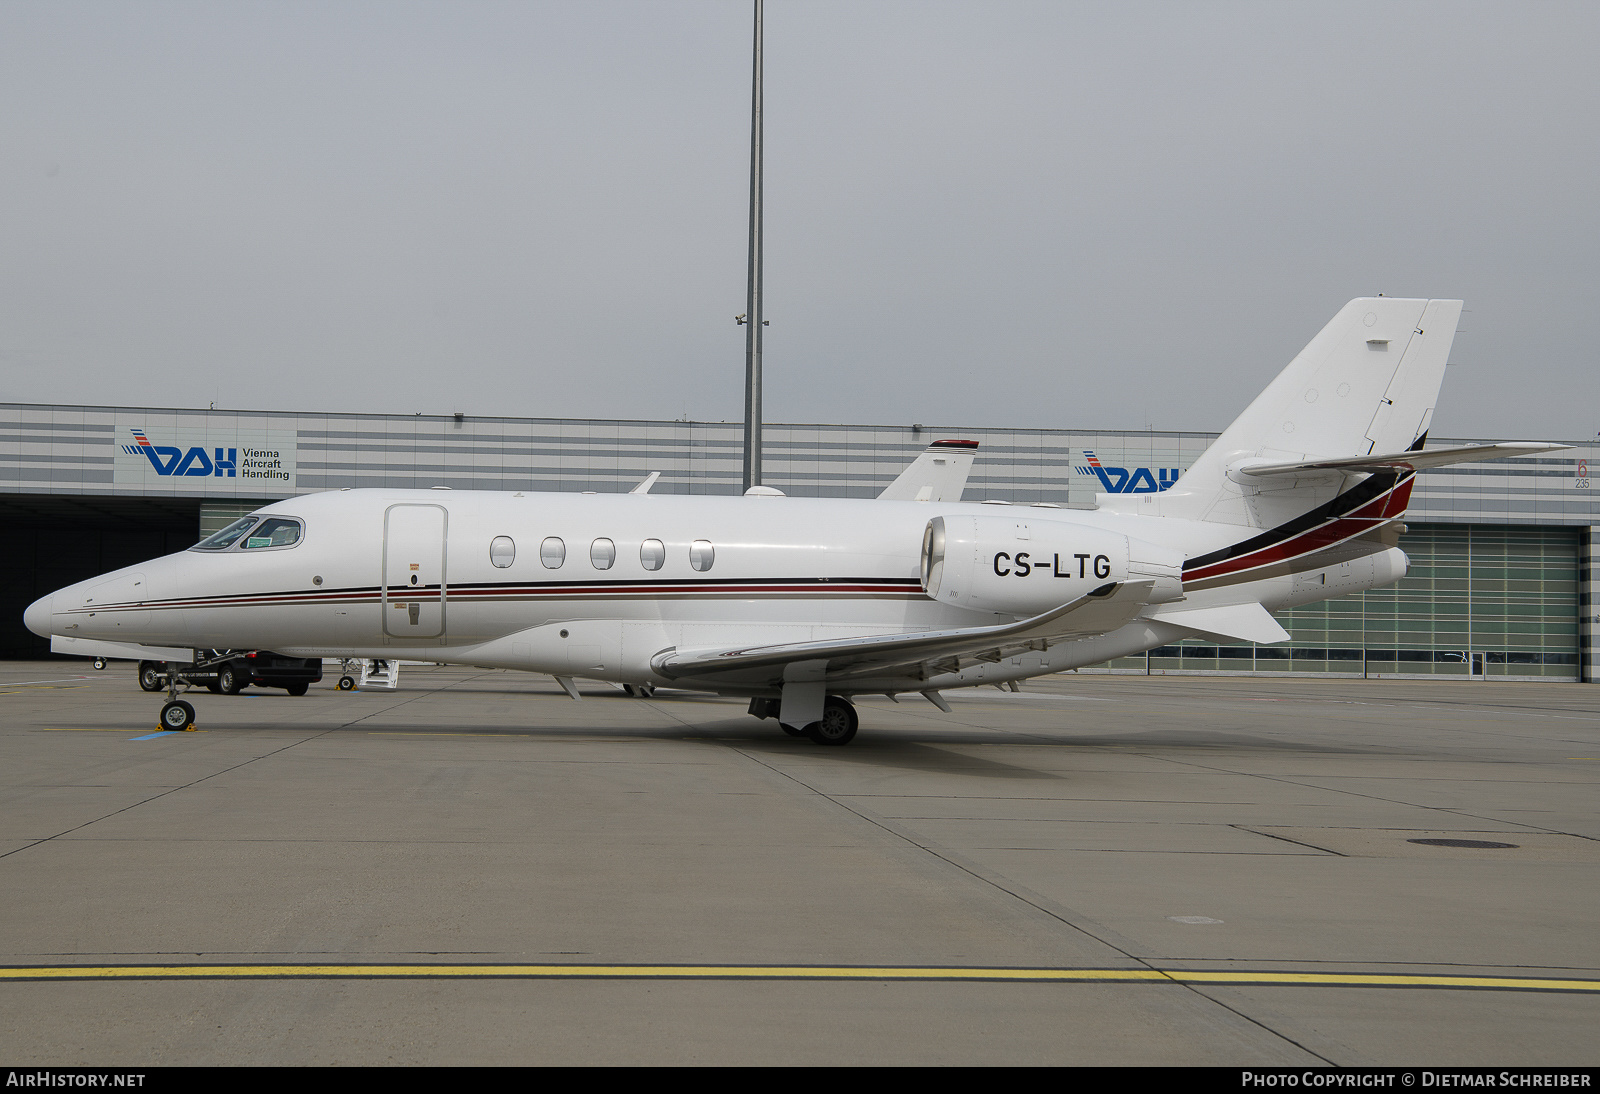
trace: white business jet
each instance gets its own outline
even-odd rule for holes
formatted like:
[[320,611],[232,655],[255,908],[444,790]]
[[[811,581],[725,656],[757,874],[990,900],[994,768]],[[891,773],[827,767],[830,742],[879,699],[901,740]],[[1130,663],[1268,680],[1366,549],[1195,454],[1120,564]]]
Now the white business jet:
[[[940,440],[876,500],[786,498],[764,487],[736,497],[650,495],[649,480],[628,495],[387,489],[326,491],[271,504],[187,550],[73,585],[33,603],[24,620],[33,632],[128,649],[268,649],[299,657],[404,659],[545,672],[577,698],[574,676],[611,681],[641,693],[663,685],[750,699],[749,712],[823,745],[848,744],[858,730],[852,695],[919,693],[947,712],[942,690],[1015,681],[1097,663],[1197,635],[1221,642],[1275,643],[1289,638],[1270,611],[1396,582],[1409,565],[1397,542],[1417,469],[1566,448],[1535,442],[1424,449],[1462,303],[1374,297],[1350,302],[1168,491],[1100,496],[1096,510],[960,502],[975,443]],[[178,698],[174,676],[160,722],[168,730],[193,726],[194,708]]]

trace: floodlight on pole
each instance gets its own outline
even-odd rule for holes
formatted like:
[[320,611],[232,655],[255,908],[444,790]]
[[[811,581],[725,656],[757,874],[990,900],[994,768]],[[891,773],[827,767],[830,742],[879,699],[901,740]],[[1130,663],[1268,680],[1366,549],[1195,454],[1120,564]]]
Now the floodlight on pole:
[[747,309],[745,314],[746,336],[746,370],[744,438],[743,490],[762,484],[762,333],[765,325],[762,318],[762,195],[763,131],[762,127],[763,43],[763,0],[754,0],[751,154]]

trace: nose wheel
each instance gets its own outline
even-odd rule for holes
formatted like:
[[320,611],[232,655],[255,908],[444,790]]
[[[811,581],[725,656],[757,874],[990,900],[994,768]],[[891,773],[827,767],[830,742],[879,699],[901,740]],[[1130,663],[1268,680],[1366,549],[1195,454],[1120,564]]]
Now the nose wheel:
[[195,710],[187,701],[173,700],[163,705],[160,715],[160,726],[162,730],[179,732],[194,729]]

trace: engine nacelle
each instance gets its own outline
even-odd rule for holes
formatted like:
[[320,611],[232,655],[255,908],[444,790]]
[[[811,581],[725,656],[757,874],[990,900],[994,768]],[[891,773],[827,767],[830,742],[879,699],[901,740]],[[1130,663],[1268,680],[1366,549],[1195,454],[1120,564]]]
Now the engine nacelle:
[[1034,615],[1070,602],[1110,583],[1154,580],[1148,603],[1162,603],[1182,597],[1182,554],[1107,530],[1068,522],[1020,514],[1014,516],[963,515],[934,517],[925,528],[921,571],[924,590],[935,600],[967,608],[1025,616]]

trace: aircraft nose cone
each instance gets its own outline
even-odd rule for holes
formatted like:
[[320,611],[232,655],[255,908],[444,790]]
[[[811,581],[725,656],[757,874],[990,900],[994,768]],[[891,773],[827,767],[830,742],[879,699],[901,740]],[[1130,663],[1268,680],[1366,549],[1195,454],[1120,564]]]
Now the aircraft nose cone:
[[25,610],[24,617],[25,626],[36,635],[47,638],[51,637],[51,631],[53,615],[53,594],[41,598],[33,603]]

